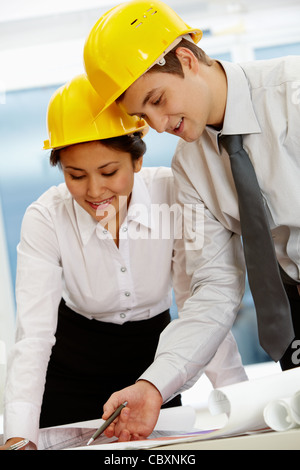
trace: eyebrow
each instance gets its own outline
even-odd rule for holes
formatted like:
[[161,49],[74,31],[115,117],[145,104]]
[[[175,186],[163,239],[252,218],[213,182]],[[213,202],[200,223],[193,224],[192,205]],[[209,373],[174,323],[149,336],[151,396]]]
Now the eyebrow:
[[151,90],[150,90],[145,97],[143,101],[142,105],[145,106],[154,94],[157,92],[158,88],[156,88]]
[[[64,169],[69,169],[79,171],[87,171],[84,169],[72,166],[65,166]],[[110,162],[98,167],[97,169],[102,169],[112,164],[120,163],[117,161],[113,161],[111,162]]]
[[[146,94],[146,95],[142,102],[142,107],[146,105],[152,97],[159,89],[160,88],[155,88],[151,90]],[[135,116],[140,114],[141,113],[133,113],[128,114],[131,116]]]

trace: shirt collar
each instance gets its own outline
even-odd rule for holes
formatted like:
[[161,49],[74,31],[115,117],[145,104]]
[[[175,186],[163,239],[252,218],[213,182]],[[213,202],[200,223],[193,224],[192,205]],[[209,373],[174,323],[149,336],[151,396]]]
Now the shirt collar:
[[[151,215],[151,199],[146,185],[142,177],[138,173],[134,173],[134,184],[133,188],[127,216],[126,223],[133,221],[138,224],[144,225],[148,228],[152,228]],[[83,245],[86,245],[99,223],[73,199],[74,210],[80,235]]]
[[208,133],[216,139],[216,144],[219,135],[233,135],[237,134],[242,135],[246,134],[261,133],[261,129],[259,124],[253,107],[249,85],[246,75],[240,65],[224,61],[219,61],[225,72],[227,79],[227,98],[225,114],[222,129],[217,131],[207,126]]
[[143,225],[148,228],[151,228],[152,225],[151,220],[151,199],[146,185],[142,177],[139,173],[135,173],[134,178],[134,185],[128,210],[127,221],[134,221],[139,224]]
[[79,231],[83,245],[86,245],[96,228],[98,224],[98,222],[85,210],[74,200],[73,199],[74,210]]

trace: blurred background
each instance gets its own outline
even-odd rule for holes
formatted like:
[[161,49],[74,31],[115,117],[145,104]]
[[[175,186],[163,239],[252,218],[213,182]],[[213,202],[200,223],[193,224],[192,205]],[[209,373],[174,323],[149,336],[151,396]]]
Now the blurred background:
[[[8,351],[14,339],[15,303],[14,293],[16,269],[16,247],[19,241],[21,223],[26,207],[48,188],[63,181],[60,171],[49,166],[49,153],[42,150],[43,142],[46,138],[46,112],[49,99],[56,88],[83,71],[83,48],[85,39],[92,26],[103,13],[120,2],[112,0],[5,0],[0,0],[0,340],[5,342]],[[166,2],[190,25],[202,29],[204,33],[200,46],[213,58],[236,62],[242,62],[255,59],[259,60],[289,55],[300,54],[300,0],[170,0]],[[267,357],[258,344],[255,315],[251,295],[247,286],[242,307],[234,327],[234,332],[245,365],[266,361]],[[170,165],[177,141],[175,137],[150,131],[146,138],[148,151],[143,163],[147,166]],[[175,303],[172,307],[172,316],[176,317],[177,311]]]

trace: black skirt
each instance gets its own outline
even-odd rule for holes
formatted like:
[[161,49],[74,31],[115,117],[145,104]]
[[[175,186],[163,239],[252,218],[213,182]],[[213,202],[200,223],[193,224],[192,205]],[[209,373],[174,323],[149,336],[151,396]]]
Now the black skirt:
[[[135,383],[137,379],[153,361],[160,334],[170,321],[169,310],[148,320],[130,322],[120,325],[87,319],[68,308],[62,299],[59,308],[56,341],[54,345],[48,366],[40,420],[40,428],[100,418],[103,412],[103,406],[112,393]],[[163,407],[181,406],[181,399],[180,394]]]

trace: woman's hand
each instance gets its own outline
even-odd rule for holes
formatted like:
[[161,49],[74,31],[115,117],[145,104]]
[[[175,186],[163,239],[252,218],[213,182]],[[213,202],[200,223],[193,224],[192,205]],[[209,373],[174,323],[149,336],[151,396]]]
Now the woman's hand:
[[[17,437],[13,438],[8,439],[4,445],[0,446],[0,450],[7,450],[10,446],[19,442],[23,440],[23,438]],[[17,450],[25,450],[26,446],[26,445],[22,447]]]
[[127,401],[127,406],[122,411],[120,415],[105,431],[105,435],[108,437],[116,436],[120,442],[145,439],[150,435],[154,428],[157,421],[162,403],[162,396],[155,386],[145,380],[140,380],[135,384],[112,394],[108,401],[104,404],[104,412],[102,417],[105,421],[123,402]]

